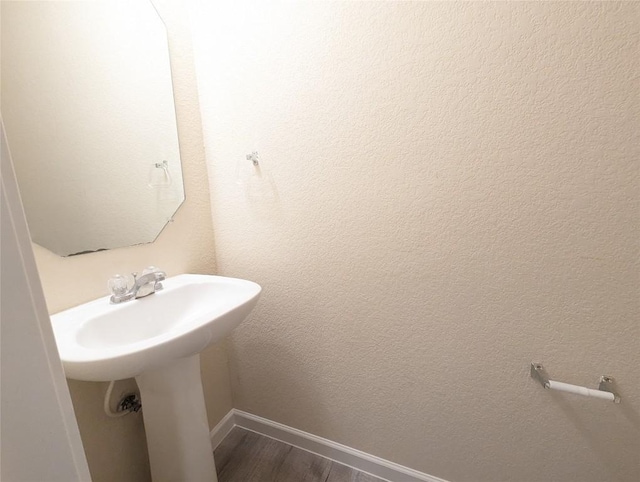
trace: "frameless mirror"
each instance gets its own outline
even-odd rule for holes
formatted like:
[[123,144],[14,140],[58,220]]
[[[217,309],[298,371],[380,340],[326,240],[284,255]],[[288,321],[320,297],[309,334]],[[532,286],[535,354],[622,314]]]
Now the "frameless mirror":
[[34,242],[62,256],[151,242],[156,238],[184,200],[184,196],[166,30],[150,0],[57,1],[3,1],[1,7],[1,111],[31,234]]

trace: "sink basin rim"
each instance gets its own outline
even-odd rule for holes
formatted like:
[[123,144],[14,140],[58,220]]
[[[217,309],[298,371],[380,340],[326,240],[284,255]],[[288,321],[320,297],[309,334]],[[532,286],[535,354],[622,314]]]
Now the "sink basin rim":
[[[225,336],[251,312],[261,292],[261,286],[248,280],[211,275],[184,274],[168,278],[163,283],[165,289],[148,297],[119,304],[110,304],[108,296],[74,307],[51,316],[51,321],[59,352],[67,377],[80,380],[95,381],[105,381],[133,377],[149,369],[199,352],[210,344]],[[117,344],[95,348],[83,346],[78,341],[78,333],[96,317],[107,315],[116,316],[121,310],[125,315],[130,303],[145,303],[157,298],[171,296],[176,289],[184,286],[200,284],[234,286],[243,289],[240,303],[215,312],[215,317],[209,312],[200,311],[186,318],[167,331],[136,342]],[[223,323],[233,326],[222,333],[218,326]]]

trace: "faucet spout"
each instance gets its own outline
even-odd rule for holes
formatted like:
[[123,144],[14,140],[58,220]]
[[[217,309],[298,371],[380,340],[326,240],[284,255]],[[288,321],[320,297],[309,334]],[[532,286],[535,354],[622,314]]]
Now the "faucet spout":
[[155,270],[136,277],[134,273],[134,285],[124,293],[113,293],[110,299],[110,303],[120,303],[135,299],[141,298],[152,294],[159,290],[163,289],[162,281],[166,279],[166,273],[159,270]]
[[132,290],[134,295],[133,298],[138,299],[149,295],[163,289],[161,281],[166,280],[166,274],[161,271],[150,272],[137,278]]

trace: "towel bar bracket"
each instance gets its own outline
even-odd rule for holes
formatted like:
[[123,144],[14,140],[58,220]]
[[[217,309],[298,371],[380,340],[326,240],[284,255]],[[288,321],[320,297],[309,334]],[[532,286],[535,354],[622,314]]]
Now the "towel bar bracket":
[[548,388],[549,377],[547,373],[542,364],[538,363],[531,363],[531,377],[539,382],[544,388]]
[[603,375],[600,378],[598,390],[613,393],[614,397],[614,403],[620,403],[620,397],[615,388],[615,379],[610,376]]

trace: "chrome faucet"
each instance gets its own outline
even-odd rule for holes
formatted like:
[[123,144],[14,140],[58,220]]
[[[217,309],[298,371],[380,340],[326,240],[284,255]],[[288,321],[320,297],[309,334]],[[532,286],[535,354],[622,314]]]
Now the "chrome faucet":
[[163,289],[162,281],[166,279],[166,273],[153,267],[153,271],[146,272],[138,278],[137,273],[133,273],[134,283],[130,289],[125,285],[115,286],[111,286],[112,294],[109,301],[113,304],[120,303],[135,299],[141,298],[152,294],[159,290]]

